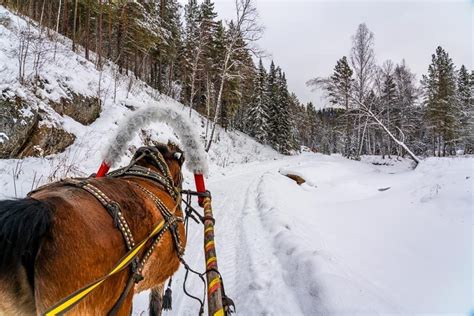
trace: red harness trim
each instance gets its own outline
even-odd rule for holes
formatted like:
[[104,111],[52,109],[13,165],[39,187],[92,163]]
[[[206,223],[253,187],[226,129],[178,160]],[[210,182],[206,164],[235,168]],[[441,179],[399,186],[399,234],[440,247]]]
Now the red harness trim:
[[110,168],[110,166],[108,166],[104,160],[101,164],[99,169],[96,174],[96,178],[104,177],[106,175]]
[[[206,192],[205,184],[204,182],[204,178],[202,174],[194,174],[195,181],[196,187],[196,191],[200,193],[202,193]],[[200,196],[198,199],[199,204],[202,208],[203,205],[204,197]]]

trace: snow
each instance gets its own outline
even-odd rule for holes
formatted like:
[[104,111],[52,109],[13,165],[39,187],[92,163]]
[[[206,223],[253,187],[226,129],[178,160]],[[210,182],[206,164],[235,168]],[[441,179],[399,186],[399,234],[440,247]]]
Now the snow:
[[[237,131],[226,132],[217,128],[218,139],[208,154],[209,164],[208,187],[213,195],[213,206],[216,219],[216,243],[220,270],[224,278],[227,294],[235,301],[238,315],[403,315],[426,314],[466,315],[474,310],[473,244],[472,240],[474,157],[444,158],[427,158],[413,171],[411,160],[395,158],[383,160],[379,157],[363,157],[362,161],[351,161],[341,157],[307,153],[287,158]],[[56,60],[45,64],[40,76],[48,81],[43,88],[33,93],[30,86],[20,84],[17,78],[17,60],[14,53],[19,44],[14,30],[24,26],[24,22],[0,6],[0,15],[10,17],[13,21],[8,28],[0,22],[0,90],[11,97],[16,93],[45,111],[50,119],[43,124],[58,124],[76,136],[76,142],[63,153],[42,158],[10,159],[0,160],[0,198],[22,197],[39,185],[68,176],[86,176],[96,171],[101,161],[101,153],[109,138],[117,132],[119,122],[133,112],[114,99],[114,85],[116,76],[118,86],[116,100],[127,99],[134,104],[161,102],[174,105],[186,115],[189,111],[137,80],[128,92],[129,78],[118,75],[113,65],[106,65],[101,73],[95,69],[93,63],[70,51],[68,40],[60,39]],[[67,95],[66,91],[101,97],[103,107],[100,116],[91,126],[85,126],[66,116],[62,117],[48,106],[48,100],[56,100]],[[184,271],[180,268],[173,281],[173,311],[164,315],[197,315],[198,304],[182,293]],[[193,268],[204,271],[202,227],[191,221],[185,258]],[[153,139],[163,141],[171,140],[179,142],[179,138],[167,124],[152,123],[143,131]],[[147,292],[135,296],[133,315],[139,315],[147,309]],[[205,120],[194,111],[191,120],[202,140],[205,134]],[[190,275],[187,288],[196,295],[201,295],[203,290],[201,281]],[[301,187],[285,176],[288,172],[299,175],[307,181]],[[131,140],[130,147],[143,145],[144,136],[140,133]],[[193,188],[192,175],[186,170],[184,188]],[[131,147],[117,165],[122,166],[128,162],[132,154]],[[0,142],[7,136],[0,133]]]
[[5,134],[7,133],[1,132],[0,133],[0,143],[3,143],[5,140],[9,140],[9,137]]
[[[229,168],[226,176],[211,177],[209,185],[214,197],[218,259],[228,295],[234,299],[239,315],[370,315],[391,314],[404,315],[427,314],[467,315],[473,306],[472,242],[473,168],[474,158],[431,158],[424,160],[416,170],[412,170],[410,160],[384,160],[366,156],[361,162],[347,160],[339,156],[328,156],[306,153],[299,156]],[[197,306],[193,301],[184,297],[181,292],[182,270],[174,280],[174,291],[177,302],[172,314],[195,315]],[[202,230],[193,225],[186,258],[202,269]],[[288,172],[302,176],[308,182],[300,186],[281,174]],[[202,291],[198,280],[193,280],[188,287],[198,294]],[[145,296],[136,298],[136,316],[142,310],[138,306],[144,306]],[[385,192],[378,189],[390,187]]]

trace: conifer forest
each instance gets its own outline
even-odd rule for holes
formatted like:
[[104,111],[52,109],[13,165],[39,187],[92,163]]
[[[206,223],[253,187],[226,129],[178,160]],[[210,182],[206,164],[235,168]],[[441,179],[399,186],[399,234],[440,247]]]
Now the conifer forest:
[[308,88],[323,91],[327,102],[323,104],[303,103],[289,90],[285,72],[257,42],[264,31],[252,0],[236,0],[235,18],[225,22],[218,16],[212,0],[190,0],[184,5],[176,0],[138,1],[74,0],[2,0],[3,4],[38,23],[53,38],[53,30],[71,39],[72,48],[94,62],[98,68],[109,62],[117,63],[120,73],[142,80],[163,94],[172,97],[192,109],[196,110],[208,119],[207,151],[212,144],[215,124],[219,124],[227,130],[239,130],[285,154],[300,151],[302,146],[321,153],[337,153],[356,159],[365,154],[406,156],[406,150],[397,143],[402,141],[413,154],[423,156],[445,156],[474,153],[474,103],[473,98],[474,72],[463,65],[456,64],[444,48],[433,43],[433,54],[426,57],[426,73],[419,79],[410,69],[408,60],[376,62],[375,46],[377,36],[362,22],[352,35],[352,49],[334,62],[334,72],[328,77],[308,78]]

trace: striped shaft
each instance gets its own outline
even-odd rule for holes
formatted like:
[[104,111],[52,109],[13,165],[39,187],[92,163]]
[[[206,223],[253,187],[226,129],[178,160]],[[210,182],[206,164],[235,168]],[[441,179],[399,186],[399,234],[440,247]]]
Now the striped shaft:
[[213,216],[210,197],[207,197],[203,199],[204,215],[205,219],[204,224],[204,245],[206,265],[206,269],[216,269],[213,271],[208,271],[206,275],[208,287],[208,310],[209,316],[223,316],[225,315],[222,298],[222,293],[221,280],[218,273],[214,272],[218,271],[217,260],[214,237],[214,227]]

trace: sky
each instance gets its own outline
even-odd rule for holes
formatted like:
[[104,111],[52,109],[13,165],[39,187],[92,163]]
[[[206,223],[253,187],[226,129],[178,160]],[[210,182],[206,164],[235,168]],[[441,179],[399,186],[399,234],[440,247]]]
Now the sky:
[[[419,80],[426,71],[436,48],[439,44],[447,51],[457,66],[464,64],[470,69],[474,69],[473,64],[474,42],[473,38],[474,20],[474,0],[398,1],[322,0],[255,0],[260,17],[260,22],[266,29],[258,44],[269,56],[265,61],[267,67],[272,59],[286,72],[289,88],[304,103],[311,101],[319,108],[328,103],[321,97],[321,93],[314,93],[304,83],[315,77],[326,77],[330,75],[338,59],[345,55],[349,57],[351,46],[351,39],[359,23],[365,23],[374,34],[376,62],[380,65],[388,58],[398,64],[403,58]],[[228,20],[235,17],[234,0],[215,0],[215,7],[221,19]]]

